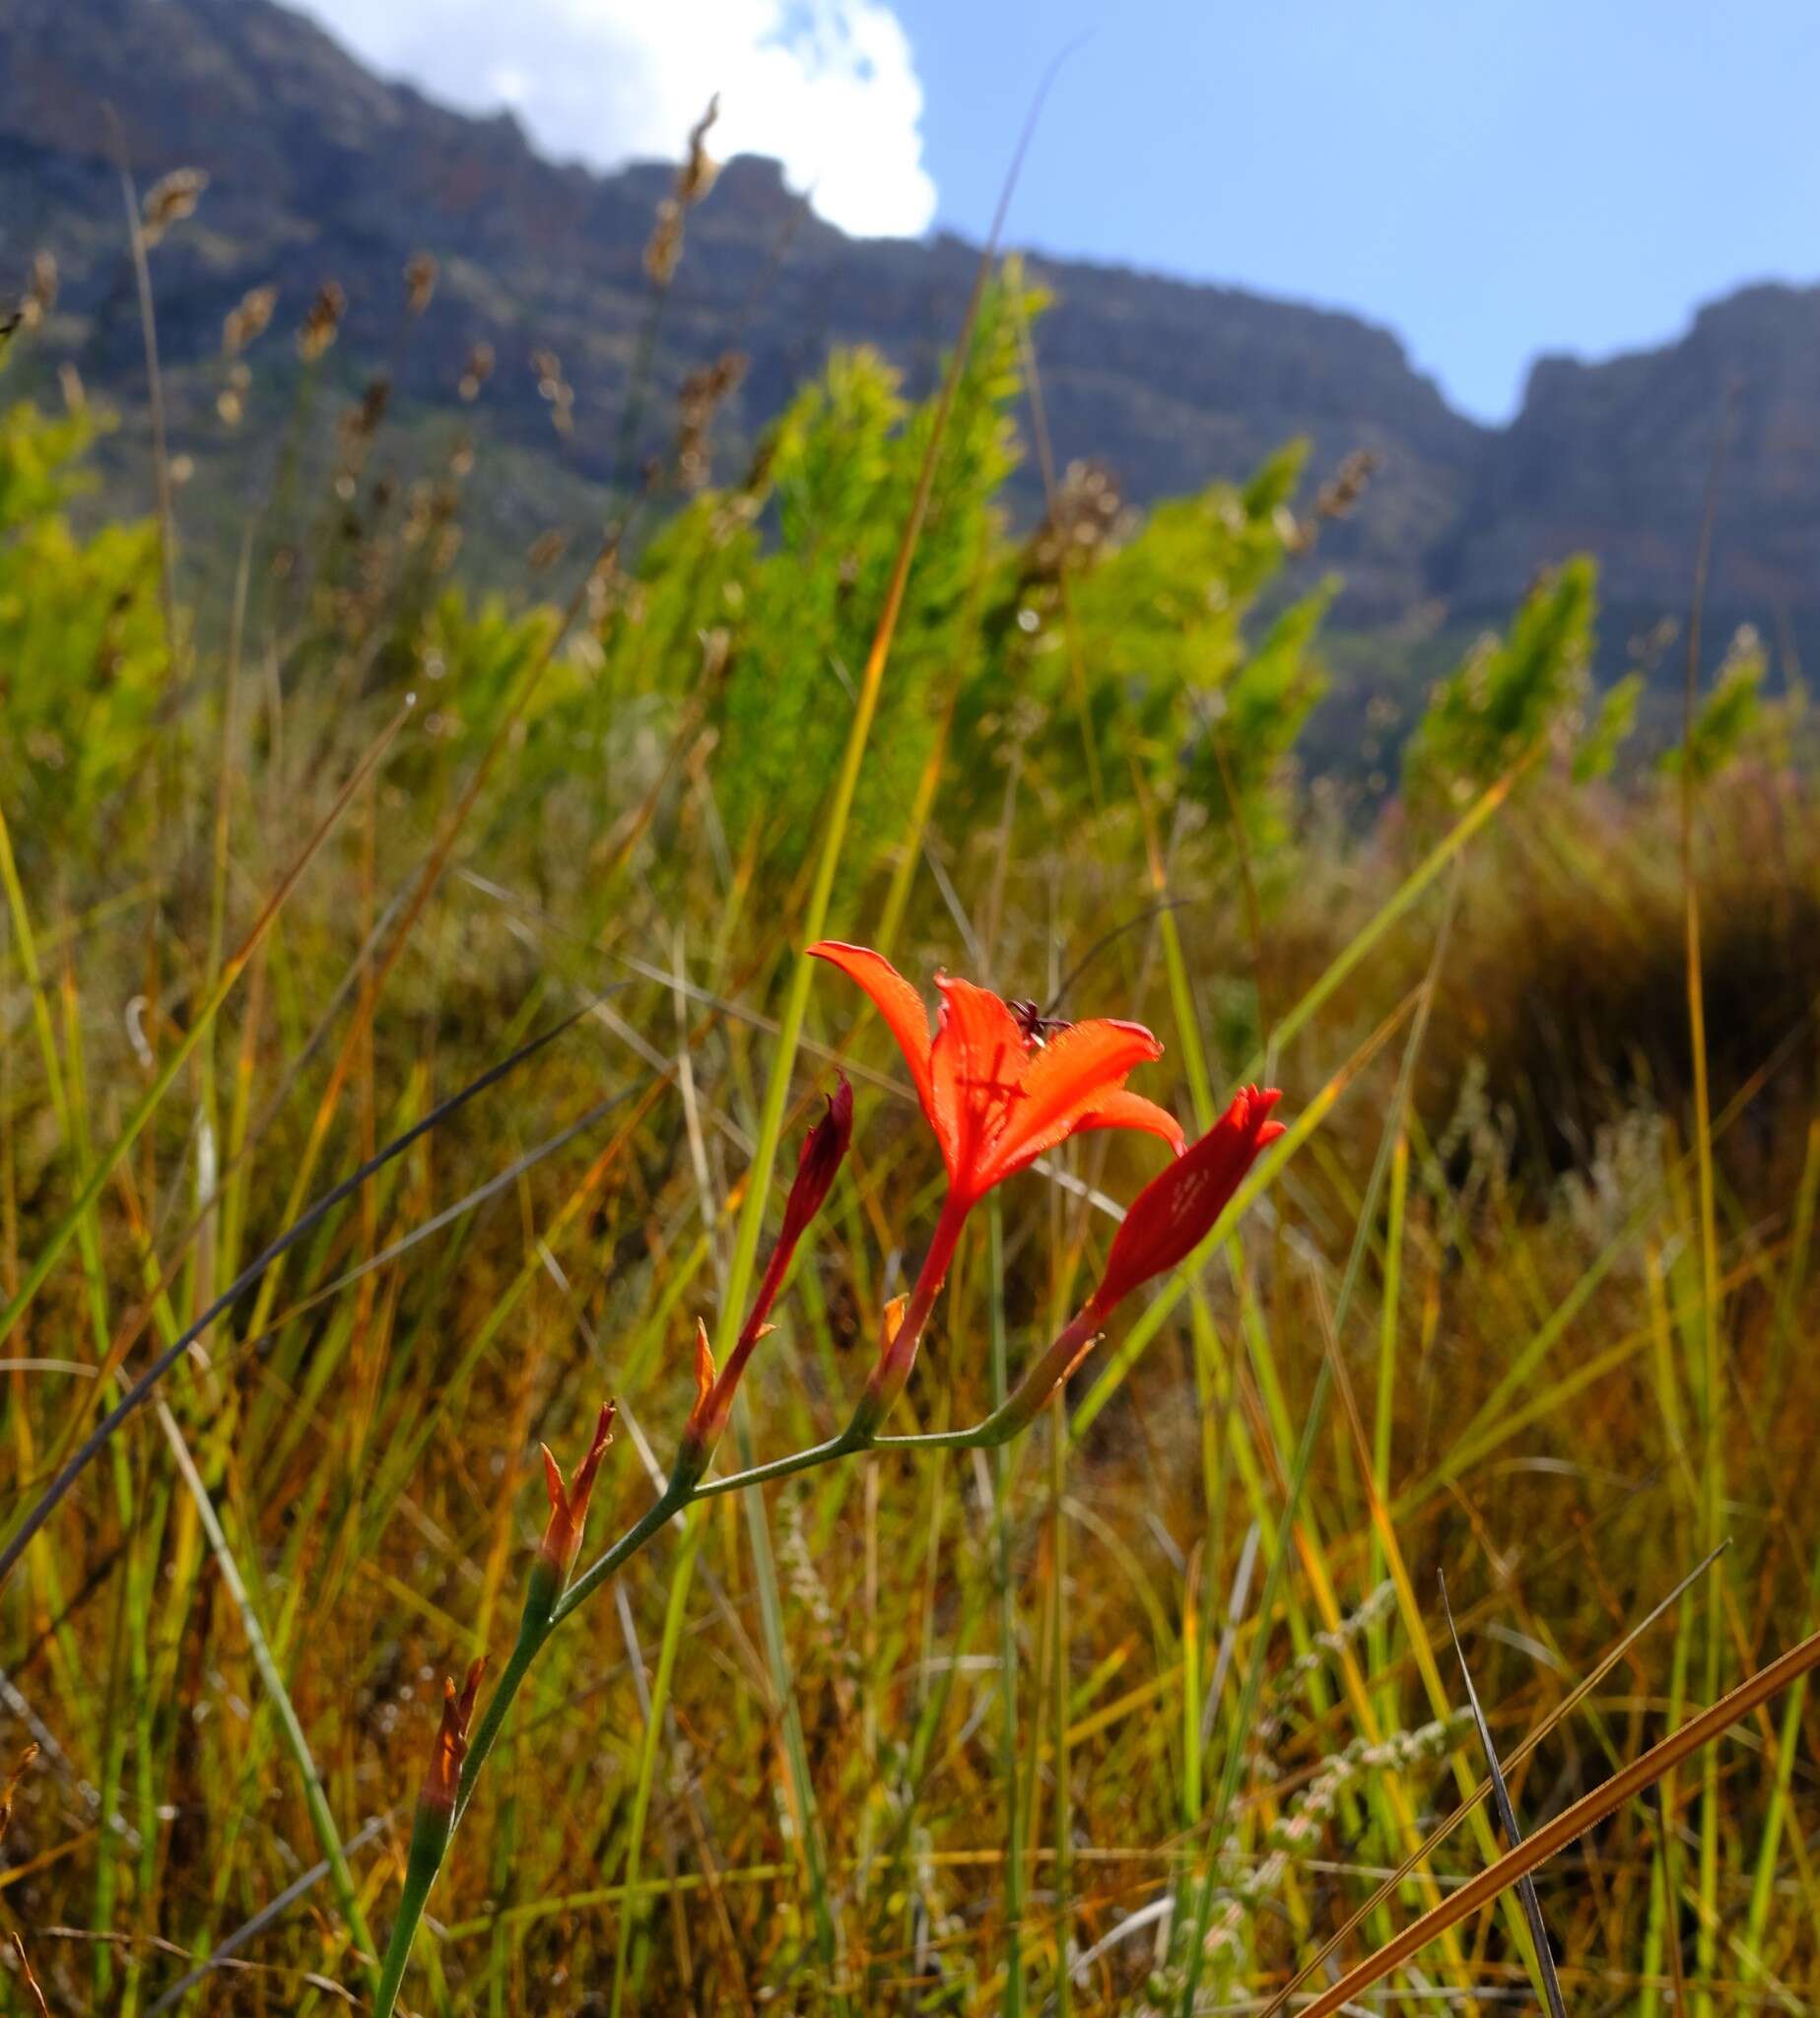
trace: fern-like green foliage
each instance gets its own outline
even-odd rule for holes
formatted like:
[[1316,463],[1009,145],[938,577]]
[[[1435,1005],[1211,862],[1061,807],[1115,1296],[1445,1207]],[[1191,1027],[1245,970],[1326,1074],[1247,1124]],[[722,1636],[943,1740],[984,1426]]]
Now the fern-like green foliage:
[[1706,783],[1738,757],[1766,716],[1760,691],[1768,663],[1759,634],[1747,626],[1736,634],[1708,695],[1696,715],[1688,738],[1663,752],[1658,767],[1670,776],[1680,776],[1691,758],[1692,776],[1700,783]]
[[1590,727],[1572,753],[1571,774],[1574,784],[1585,784],[1609,774],[1614,768],[1619,750],[1633,732],[1646,682],[1643,673],[1635,671],[1621,678],[1607,691]]
[[85,414],[53,421],[22,402],[0,414],[0,783],[15,823],[37,845],[52,845],[87,828],[97,810],[143,762],[145,738],[165,684],[168,656],[158,593],[158,538],[151,523],[108,524],[86,540],[73,530],[64,508],[82,485],[80,461],[94,431]]
[[[1323,684],[1313,643],[1331,586],[1279,606],[1254,648],[1246,635],[1301,535],[1291,509],[1306,452],[1298,442],[1268,461],[1251,480],[1159,506],[1138,526],[1072,471],[1036,533],[1014,540],[999,494],[1018,457],[1012,404],[1021,387],[1020,321],[1042,306],[1013,269],[987,294],[960,378],[884,682],[846,859],[856,875],[906,833],[919,780],[940,757],[939,825],[955,831],[999,821],[1009,764],[1029,782],[1018,811],[1052,826],[1129,803],[1138,786],[1165,807],[1184,794],[1223,826],[1234,791],[1254,841],[1274,824],[1286,758]],[[624,808],[664,784],[663,755],[686,716],[719,741],[712,770],[719,821],[731,851],[765,875],[789,877],[805,856],[843,744],[938,402],[908,403],[895,373],[872,354],[839,353],[775,424],[743,486],[702,494],[662,523],[628,568],[606,578],[586,648],[565,656],[547,679],[514,772],[519,812],[547,823],[582,779]],[[437,614],[435,647],[469,719],[496,705],[481,669],[499,659],[501,618],[448,599]]]
[[[1546,736],[1570,755],[1583,734],[1582,714],[1588,691],[1596,610],[1596,567],[1588,557],[1579,555],[1548,574],[1531,592],[1513,621],[1507,637],[1483,639],[1452,675],[1438,688],[1405,752],[1405,786],[1414,802],[1460,802],[1491,783]],[[1591,768],[1614,752],[1626,722],[1627,701],[1620,700],[1593,724]]]
[[[885,597],[934,417],[934,401],[908,409],[891,370],[864,352],[835,357],[823,380],[798,397],[775,430],[768,461],[775,539],[749,572],[722,709],[724,815],[730,834],[785,867],[801,859],[848,730],[856,688]],[[1015,462],[1015,437],[1007,408],[1018,386],[1011,281],[988,296],[962,371],[873,728],[865,804],[855,808],[850,850],[861,862],[899,831],[939,728],[937,697],[945,682],[970,669],[977,634],[965,620],[999,521],[996,493]]]
[[1330,584],[1281,610],[1255,651],[1247,643],[1247,623],[1281,569],[1297,530],[1289,509],[1307,451],[1295,442],[1267,462],[1247,486],[1217,483],[1196,498],[1159,504],[1135,532],[1078,542],[1065,498],[1036,538],[1000,566],[983,627],[985,661],[961,694],[955,727],[955,794],[964,815],[980,815],[998,788],[1007,750],[1016,749],[1052,821],[1072,820],[1129,798],[1136,780],[1163,805],[1184,791],[1218,818],[1226,818],[1228,777],[1246,808],[1269,802],[1287,753],[1325,684],[1312,649]]

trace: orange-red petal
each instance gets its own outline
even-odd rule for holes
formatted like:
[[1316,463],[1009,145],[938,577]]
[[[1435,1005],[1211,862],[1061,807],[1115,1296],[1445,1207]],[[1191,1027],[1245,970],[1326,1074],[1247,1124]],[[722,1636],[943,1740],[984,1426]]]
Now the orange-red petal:
[[[935,1114],[949,1117],[954,1147],[948,1163],[951,1179],[977,1195],[996,1180],[989,1174],[994,1146],[1021,1106],[1029,1056],[1025,1036],[1003,1000],[997,994],[958,977],[936,976],[943,1000],[932,1054]],[[938,1117],[937,1133],[945,1132]]]
[[841,942],[821,941],[807,948],[808,954],[836,966],[868,994],[903,1052],[925,1114],[940,1138],[945,1133],[934,1104],[929,1020],[922,998],[883,956],[869,949]]
[[993,1149],[985,1176],[988,1182],[997,1182],[1073,1133],[1136,1065],[1157,1059],[1164,1048],[1151,1032],[1136,1023],[1100,1019],[1084,1021],[1060,1030],[1027,1060],[1023,1077],[1023,1096]]
[[1186,1145],[1184,1131],[1174,1115],[1160,1106],[1134,1093],[1118,1089],[1098,1097],[1090,1110],[1077,1120],[1070,1132],[1084,1132],[1095,1129],[1125,1128],[1149,1132],[1169,1143],[1174,1154],[1180,1157]]

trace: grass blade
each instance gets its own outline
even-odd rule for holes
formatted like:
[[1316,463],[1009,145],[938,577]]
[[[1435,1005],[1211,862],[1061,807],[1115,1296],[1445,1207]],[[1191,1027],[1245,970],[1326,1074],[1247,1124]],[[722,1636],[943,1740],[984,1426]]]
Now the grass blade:
[[0,1587],[8,1578],[37,1531],[110,1437],[145,1401],[170,1369],[248,1287],[259,1280],[274,1262],[343,1201],[399,1155],[572,1026],[584,1012],[583,1008],[534,1038],[447,1099],[321,1197],[280,1235],[255,1259],[147,1369],[66,1462],[0,1552]]
[[[1276,2018],[1303,1983],[1329,1960],[1367,1917],[1392,1897],[1420,1858],[1437,1849],[1492,1791],[1490,1778],[1481,1782],[1469,1800],[1463,1801],[1433,1830],[1424,1844],[1362,1904],[1262,2008],[1258,2018]],[[1654,1624],[1670,1610],[1723,1552],[1722,1547],[1703,1559],[1640,1621],[1620,1638],[1584,1678],[1513,1752],[1510,1763],[1514,1766],[1521,1762],[1580,1705]]]
[[318,1846],[332,1878],[338,1903],[356,1941],[370,1984],[376,1986],[376,1950],[367,1923],[323,1784],[300,1718],[271,1649],[207,1488],[174,1418],[162,1400],[157,1408],[160,1424],[197,1512],[230,1596],[238,1612],[251,1655],[277,1714],[281,1734],[300,1776]]
[[[372,774],[410,713],[408,701],[356,766],[316,829],[272,893],[241,944],[223,966],[216,984],[132,1110],[117,1138],[90,1170],[75,1200],[58,1221],[0,1314],[1,1343],[30,1307],[101,1193],[113,1172],[132,1147],[203,1038],[303,873],[367,778]],[[10,1550],[0,1558],[0,1581],[15,1559]]]
[[[1501,1822],[1513,1849],[1523,1841],[1498,1756],[1497,1750],[1461,1647],[1444,1575],[1438,1575],[1444,1610],[1487,1766]],[[1552,2018],[1567,2018],[1553,1955],[1532,1877],[1525,1875],[1518,1880],[1517,1888],[1534,1947]]]
[[1550,1821],[1340,1979],[1303,2008],[1305,2018],[1331,2018],[1440,1935],[1466,1918],[1684,1761],[1820,1663],[1820,1632],[1806,1638]]

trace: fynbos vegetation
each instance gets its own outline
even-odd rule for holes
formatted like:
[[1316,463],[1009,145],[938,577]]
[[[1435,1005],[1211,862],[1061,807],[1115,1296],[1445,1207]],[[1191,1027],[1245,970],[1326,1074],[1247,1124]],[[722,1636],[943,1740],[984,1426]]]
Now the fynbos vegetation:
[[[1752,633],[1688,649],[1686,720],[1666,754],[1633,730],[1638,685],[1598,685],[1596,571],[1567,563],[1443,675],[1373,791],[1297,763],[1324,688],[1322,542],[1375,504],[1369,456],[1313,485],[1292,442],[1250,475],[1138,511],[1098,465],[1055,465],[1042,429],[1043,300],[1014,262],[983,276],[937,389],[919,398],[871,351],[838,353],[730,471],[717,435],[744,369],[735,339],[668,400],[653,361],[710,169],[705,121],[653,223],[639,402],[665,415],[657,455],[633,412],[604,527],[551,506],[500,592],[463,572],[464,541],[515,475],[510,453],[330,370],[358,305],[328,281],[287,331],[265,288],[236,296],[216,365],[219,425],[270,429],[270,483],[248,500],[183,484],[181,436],[163,443],[151,522],[81,493],[94,429],[79,383],[0,415],[0,1364],[8,1468],[0,1490],[0,1893],[20,2007],[64,2012],[1362,2011],[1388,1997],[1651,2014],[1809,2008],[1820,1994],[1814,1717],[1819,1184],[1820,824],[1802,684]],[[168,176],[126,215],[151,339],[162,260],[215,194]],[[449,277],[424,256],[395,276],[398,345],[438,315]],[[564,443],[585,427],[560,351],[536,349],[539,393]],[[7,369],[56,361],[44,312],[17,317]],[[268,410],[258,361],[282,341],[296,369]],[[472,345],[460,401],[482,402],[500,361]],[[1039,472],[1036,523],[1006,504],[1016,468]]]

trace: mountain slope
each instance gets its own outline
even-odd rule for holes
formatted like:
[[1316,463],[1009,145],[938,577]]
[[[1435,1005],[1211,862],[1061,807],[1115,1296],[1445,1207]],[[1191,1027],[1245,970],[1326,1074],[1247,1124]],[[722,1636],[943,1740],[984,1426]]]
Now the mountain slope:
[[[203,458],[232,450],[217,411],[222,316],[254,285],[278,286],[277,327],[250,359],[274,414],[290,369],[285,337],[324,280],[346,290],[348,316],[333,364],[350,386],[381,365],[395,373],[395,409],[427,425],[459,410],[454,391],[476,344],[499,360],[478,422],[508,454],[515,484],[494,502],[505,537],[533,532],[589,497],[621,461],[620,415],[647,312],[641,254],[671,171],[651,165],[605,177],[541,160],[509,117],[473,120],[372,77],[309,22],[264,0],[0,0],[0,292],[18,288],[40,244],[58,256],[63,290],[43,356],[72,358],[90,385],[130,412],[142,399],[138,331],[104,102],[116,110],[141,186],[178,165],[210,172],[202,208],[156,252],[161,338],[179,441]],[[1244,471],[1293,434],[1313,438],[1316,479],[1358,447],[1381,457],[1366,507],[1323,539],[1320,562],[1346,572],[1345,624],[1419,633],[1506,611],[1540,564],[1584,545],[1602,558],[1610,597],[1628,619],[1684,604],[1707,471],[1729,384],[1740,386],[1714,587],[1715,609],[1805,629],[1820,616],[1820,289],[1756,288],[1706,310],[1678,344],[1607,364],[1538,363],[1520,416],[1507,431],[1484,430],[1452,412],[1391,335],[1352,316],[1076,262],[1030,261],[1055,302],[1038,329],[1045,407],[1058,457],[1101,456],[1139,502]],[[924,385],[961,314],[977,252],[958,239],[853,241],[808,214],[770,162],[734,161],[697,212],[665,319],[655,387],[634,458],[668,436],[681,375],[731,344],[751,365],[717,436],[723,474],[833,344],[875,343]],[[441,263],[436,307],[404,338],[401,267],[421,249]],[[553,352],[573,394],[573,433],[559,439],[532,353]],[[1021,504],[1034,509],[1036,473],[1025,470]]]

